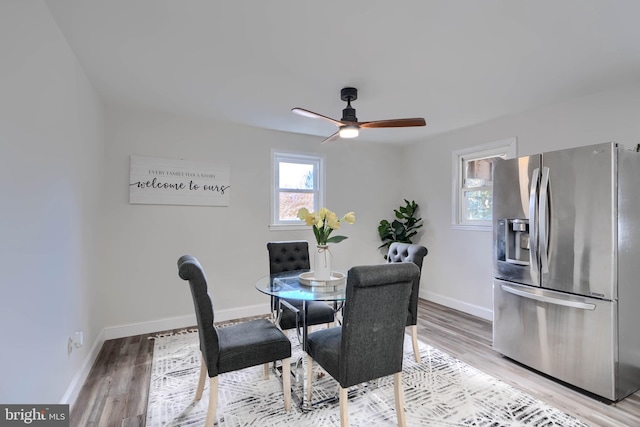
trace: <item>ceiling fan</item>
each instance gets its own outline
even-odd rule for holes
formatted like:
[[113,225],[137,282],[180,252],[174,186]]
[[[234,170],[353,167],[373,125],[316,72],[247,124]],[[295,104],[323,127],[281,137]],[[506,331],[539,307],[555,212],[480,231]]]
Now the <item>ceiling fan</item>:
[[414,118],[392,119],[363,122],[358,122],[355,109],[351,107],[351,101],[357,100],[357,88],[346,87],[341,90],[341,100],[347,102],[347,106],[343,111],[343,115],[341,120],[337,120],[302,108],[293,108],[292,112],[303,116],[324,119],[338,126],[339,130],[321,142],[324,144],[340,138],[353,138],[359,136],[359,129],[374,128],[385,128],[406,127],[425,126],[426,122],[424,118]]

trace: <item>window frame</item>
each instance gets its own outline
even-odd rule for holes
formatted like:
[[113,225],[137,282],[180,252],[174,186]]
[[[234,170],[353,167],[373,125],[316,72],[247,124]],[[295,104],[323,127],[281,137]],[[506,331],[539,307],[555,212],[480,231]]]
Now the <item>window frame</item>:
[[[279,220],[279,196],[281,191],[307,193],[313,193],[315,205],[313,211],[320,209],[324,204],[325,172],[325,156],[316,154],[294,152],[283,150],[271,150],[271,189],[270,212],[270,223],[269,228],[272,230],[298,230],[308,228],[304,221],[298,219],[292,220]],[[283,189],[279,188],[279,166],[281,162],[292,163],[309,164],[313,166],[314,174],[314,190],[290,189]]]
[[[492,231],[493,220],[467,220],[463,218],[464,208],[464,192],[469,189],[464,186],[465,162],[472,160],[479,160],[491,157],[499,157],[504,156],[504,159],[515,158],[517,154],[517,138],[513,137],[473,147],[453,151],[452,156],[452,182],[453,186],[452,197],[452,229],[483,231]],[[477,187],[478,190],[486,189],[486,187]],[[489,187],[493,192],[493,184]]]

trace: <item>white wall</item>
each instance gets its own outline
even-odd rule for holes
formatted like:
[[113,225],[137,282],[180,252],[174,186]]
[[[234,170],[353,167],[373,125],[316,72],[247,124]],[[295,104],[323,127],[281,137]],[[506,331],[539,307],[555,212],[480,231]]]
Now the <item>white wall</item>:
[[[0,196],[3,217],[0,222],[1,274],[0,322],[3,328],[3,350],[0,355],[0,403],[42,403],[73,402],[104,339],[141,332],[149,332],[180,324],[193,324],[193,309],[186,283],[177,277],[176,260],[186,252],[199,257],[215,289],[213,293],[220,319],[267,311],[267,298],[254,290],[255,279],[267,273],[266,242],[270,240],[313,239],[311,230],[270,232],[268,228],[271,148],[326,154],[327,160],[327,206],[341,215],[353,209],[358,221],[340,231],[350,238],[333,248],[335,267],[343,270],[353,265],[382,262],[376,228],[380,218],[389,216],[404,195],[396,190],[396,171],[402,170],[394,148],[355,143],[320,146],[320,139],[112,106],[106,112],[47,9],[40,1],[9,1],[0,3],[0,145]],[[156,206],[128,204],[129,160],[129,154],[203,160],[228,164],[231,168],[232,199],[230,207]],[[67,356],[67,339],[77,331],[84,331],[85,345]]]
[[[106,337],[127,335],[134,331],[143,332],[156,331],[168,326],[177,327],[195,324],[193,306],[187,283],[178,277],[176,262],[182,254],[191,254],[198,258],[206,271],[212,290],[217,319],[230,318],[268,312],[268,297],[255,290],[255,280],[268,273],[266,242],[271,240],[314,239],[311,228],[300,231],[269,231],[271,148],[326,155],[326,206],[341,216],[349,211],[355,211],[357,219],[354,225],[344,224],[340,231],[349,239],[332,246],[335,268],[346,269],[353,265],[383,262],[376,228],[381,218],[390,217],[405,195],[402,186],[397,184],[396,173],[402,170],[396,150],[391,147],[353,142],[322,145],[319,138],[238,126],[190,117],[185,117],[109,105],[106,120],[106,140],[107,178],[105,195],[107,245],[105,284],[101,291],[106,324],[112,327]],[[230,207],[135,205],[129,203],[129,155],[207,161],[230,166],[231,177]]]
[[[100,286],[98,247],[101,239],[100,206],[103,136],[100,102],[45,6],[35,1],[2,1],[0,5],[0,210],[0,324],[2,328],[2,350],[0,354],[0,403],[58,403],[69,385],[80,370],[105,323],[94,313],[97,304],[96,291]],[[78,329],[85,334],[85,347],[67,355],[67,339]]]
[[452,230],[451,226],[452,194],[451,175],[452,151],[516,136],[519,156],[554,150],[611,141],[621,143],[628,148],[634,148],[640,141],[640,83],[634,86],[621,87],[526,113],[490,122],[414,144],[404,151],[405,164],[412,176],[408,181],[414,183],[413,191],[417,200],[421,202],[422,215],[426,223],[423,243],[430,249],[423,268],[421,291],[423,297],[490,319],[492,312],[492,232]]

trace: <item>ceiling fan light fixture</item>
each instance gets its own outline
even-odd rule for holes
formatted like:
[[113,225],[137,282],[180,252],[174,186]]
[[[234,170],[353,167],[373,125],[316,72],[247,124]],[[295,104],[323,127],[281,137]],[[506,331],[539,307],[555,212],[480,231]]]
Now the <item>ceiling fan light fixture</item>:
[[323,140],[322,144],[335,141],[341,138],[354,138],[359,136],[359,129],[386,128],[398,128],[420,126],[425,126],[426,122],[424,118],[408,118],[392,119],[369,121],[358,121],[356,114],[356,110],[351,106],[351,102],[357,100],[357,89],[352,87],[346,87],[341,90],[341,100],[347,102],[347,106],[343,111],[343,115],[341,120],[337,120],[308,110],[296,107],[292,109],[293,113],[304,116],[321,119],[331,123],[338,127],[338,131]]
[[339,130],[339,134],[341,138],[353,138],[358,136],[359,134],[359,130],[358,126],[352,125],[344,125],[346,126],[341,126]]

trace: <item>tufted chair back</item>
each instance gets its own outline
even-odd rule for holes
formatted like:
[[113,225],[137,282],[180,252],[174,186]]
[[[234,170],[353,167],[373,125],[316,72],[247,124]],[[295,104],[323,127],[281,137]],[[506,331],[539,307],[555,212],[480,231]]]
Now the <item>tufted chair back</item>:
[[[423,246],[398,242],[392,242],[387,255],[387,263],[411,262],[417,265],[421,271],[424,257],[428,254],[428,250]],[[412,291],[409,304],[409,310],[407,320],[407,326],[413,325],[417,325],[417,316],[418,298],[420,282],[420,275],[413,281]]]
[[269,264],[270,274],[274,274],[289,271],[306,269],[310,269],[310,265],[308,245],[308,241],[285,241],[283,242],[269,242],[267,245],[269,256]]

